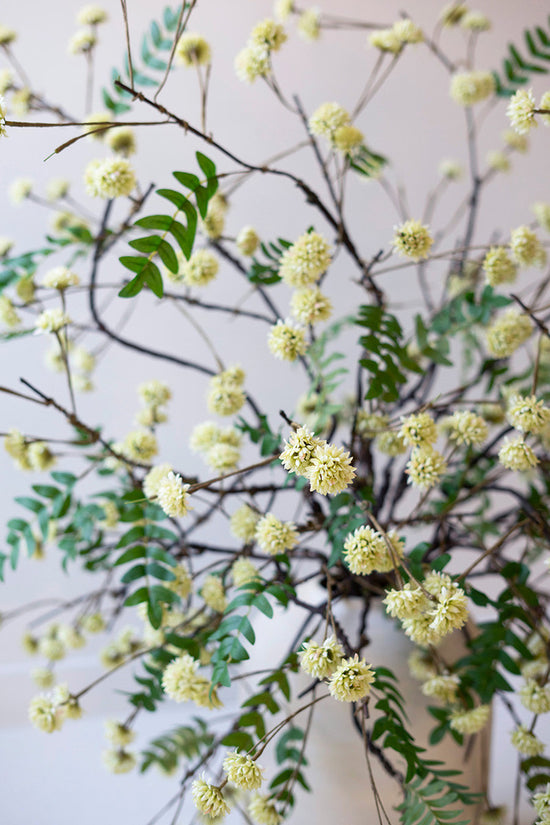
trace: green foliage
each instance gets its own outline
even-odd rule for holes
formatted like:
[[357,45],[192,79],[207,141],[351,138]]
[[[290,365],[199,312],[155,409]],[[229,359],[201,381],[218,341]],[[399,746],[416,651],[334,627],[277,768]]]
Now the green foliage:
[[[226,607],[222,621],[210,638],[220,642],[213,654],[211,660],[213,666],[212,681],[213,686],[220,684],[227,687],[231,686],[231,679],[228,665],[246,660],[250,657],[239,637],[243,637],[253,646],[255,639],[255,633],[248,617],[253,607],[269,618],[273,618],[273,608],[266,595],[271,595],[281,604],[286,607],[290,594],[294,592],[290,586],[281,584],[270,584],[251,582],[241,587],[237,596]],[[248,607],[247,614],[238,614],[234,612],[242,607]]]
[[[163,12],[162,21],[152,21],[148,32],[144,34],[141,42],[140,55],[143,65],[139,66],[133,53],[133,74],[134,88],[150,88],[158,86],[168,67],[168,63],[160,54],[166,55],[170,53],[177,28],[179,15],[181,7],[174,8],[166,7]],[[132,98],[130,94],[116,85],[115,81],[121,79],[126,85],[130,86],[130,75],[127,52],[124,56],[124,70],[113,69],[111,74],[112,82],[111,88],[102,88],[102,96],[104,105],[115,115],[121,114],[130,110]]]
[[471,820],[457,819],[464,813],[463,804],[473,804],[478,800],[475,794],[467,794],[465,787],[443,778],[458,773],[453,771],[440,771],[437,778],[430,778],[426,780],[419,776],[409,781],[405,787],[405,797],[403,802],[395,808],[401,813],[401,822],[405,825],[439,825],[466,825]]
[[280,259],[285,250],[292,246],[290,242],[278,237],[277,242],[262,243],[260,247],[265,258],[264,263],[255,256],[254,256],[249,270],[247,276],[250,282],[262,286],[268,286],[280,282],[281,278],[279,274]]
[[[177,273],[179,265],[177,255],[166,236],[170,234],[187,260],[191,257],[198,221],[197,210],[187,195],[172,189],[157,189],[156,193],[177,207],[173,215],[153,215],[142,218],[135,222],[134,227],[162,231],[161,235],[151,235],[128,242],[131,247],[144,254],[123,256],[119,259],[123,266],[135,274],[134,278],[119,291],[119,297],[135,297],[146,284],[158,298],[163,297],[163,280],[159,267],[152,260],[157,255],[170,272]],[[218,184],[215,164],[206,156],[197,150],[196,156],[199,166],[206,177],[206,184],[202,183],[195,174],[183,172],[172,172],[178,182],[195,196],[198,211],[204,219],[208,208],[208,203],[217,190]],[[175,218],[181,213],[185,214],[186,226]]]
[[[501,72],[494,71],[493,75],[495,79],[497,95],[504,97],[508,97],[514,94],[517,90],[531,81],[530,75],[537,74],[547,74],[550,70],[550,26],[547,30],[540,26],[524,30],[524,43],[520,48],[512,44],[508,45],[508,56],[503,60]],[[525,48],[529,57],[524,58]]]
[[370,383],[365,396],[365,400],[378,399],[388,402],[395,401],[399,398],[399,386],[407,382],[406,371],[421,373],[422,369],[418,365],[408,354],[407,349],[403,344],[403,331],[396,317],[377,306],[362,305],[359,309],[359,314],[354,323],[368,330],[367,334],[361,336],[359,342],[367,354],[361,358],[359,363],[370,375]]
[[329,325],[324,331],[310,346],[308,350],[308,358],[313,371],[313,377],[311,387],[311,393],[315,393],[316,397],[315,412],[316,417],[315,428],[320,433],[328,424],[332,416],[338,414],[342,408],[342,404],[333,402],[330,397],[340,386],[344,376],[350,371],[344,366],[335,366],[336,362],[340,362],[346,358],[342,352],[333,352],[327,355],[326,350],[329,343],[340,336],[343,329],[353,324],[354,320],[353,316],[346,316]]
[[391,749],[406,760],[406,771],[403,802],[395,808],[401,813],[401,822],[405,825],[414,825],[419,822],[423,825],[441,825],[450,821],[457,825],[456,817],[463,813],[463,806],[473,804],[479,796],[471,793],[465,786],[454,781],[449,777],[460,776],[460,771],[446,769],[443,762],[427,759],[423,756],[425,750],[417,745],[407,729],[403,698],[396,685],[396,677],[389,668],[377,667],[374,688],[383,695],[375,704],[375,709],[381,714],[376,720],[370,734],[373,743],[379,740],[385,750]]
[[193,716],[194,725],[187,725],[179,726],[152,740],[148,746],[142,752],[142,759],[139,772],[144,773],[155,765],[165,774],[171,774],[179,767],[181,759],[187,761],[201,756],[213,745],[214,737],[208,730],[207,724],[201,719]]
[[280,432],[277,433],[273,432],[269,424],[267,416],[263,414],[259,416],[259,425],[255,426],[248,424],[242,417],[238,417],[236,427],[240,431],[247,434],[251,442],[260,445],[260,456],[268,456],[282,451],[282,440]]
[[378,178],[384,168],[388,163],[387,157],[369,150],[365,145],[361,145],[356,153],[354,153],[350,161],[350,168],[359,175],[369,178]]
[[461,293],[449,301],[434,317],[430,327],[431,331],[441,336],[445,335],[452,336],[469,329],[474,324],[486,325],[495,311],[511,304],[513,299],[496,293],[490,285],[486,285],[482,291],[478,299],[474,291],[468,291]]
[[330,498],[329,503],[329,515],[325,524],[328,538],[331,547],[331,551],[328,562],[329,567],[334,565],[342,558],[344,540],[348,534],[364,523],[365,519],[364,511],[356,501],[352,494],[347,492],[343,492]]

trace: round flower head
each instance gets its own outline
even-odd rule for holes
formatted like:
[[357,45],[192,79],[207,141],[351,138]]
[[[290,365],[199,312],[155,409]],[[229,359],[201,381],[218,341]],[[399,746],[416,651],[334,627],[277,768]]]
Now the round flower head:
[[372,669],[364,659],[359,659],[357,654],[352,658],[344,659],[333,674],[328,684],[329,692],[336,700],[344,702],[355,702],[365,697],[369,694],[375,675]]
[[528,710],[538,715],[550,712],[550,688],[541,686],[533,679],[528,679],[524,684],[519,691],[520,701]]
[[537,202],[532,205],[532,210],[540,227],[544,229],[548,232],[550,232],[550,204],[543,202]]
[[528,316],[509,308],[505,313],[495,320],[486,332],[487,347],[490,354],[497,358],[504,358],[513,354],[530,336],[532,332],[532,322]]
[[8,192],[11,201],[15,204],[19,204],[31,195],[33,186],[33,181],[28,178],[18,178],[10,186]]
[[298,289],[293,295],[291,301],[291,311],[293,315],[300,323],[307,324],[315,324],[329,319],[332,314],[332,304],[329,298],[323,295],[318,287],[306,288]]
[[210,46],[204,37],[194,32],[184,32],[179,39],[175,51],[175,58],[177,63],[186,67],[202,65],[207,65],[211,63],[211,50]]
[[160,482],[173,470],[172,466],[167,463],[166,463],[153,467],[146,475],[143,481],[143,491],[146,498],[153,499],[157,497]]
[[229,808],[221,790],[218,787],[205,782],[204,775],[199,779],[194,780],[191,787],[193,802],[196,808],[202,813],[213,819],[219,817],[223,817],[229,812]]
[[219,379],[217,375],[211,379],[209,393],[207,399],[207,404],[209,411],[221,416],[229,416],[238,412],[244,405],[246,401],[246,396],[241,388],[233,384]]
[[142,401],[148,406],[154,406],[163,405],[169,402],[173,394],[167,384],[156,379],[151,380],[151,381],[140,384],[138,388],[138,393]]
[[235,69],[238,79],[252,84],[259,77],[266,77],[271,73],[270,51],[264,47],[256,45],[249,45],[240,51],[235,60]]
[[337,640],[333,634],[320,645],[313,641],[304,643],[299,654],[301,668],[308,674],[319,680],[325,679],[333,675],[333,674],[340,664],[344,656],[344,650],[341,644]]
[[514,130],[521,135],[525,134],[538,125],[534,112],[536,107],[535,100],[532,90],[525,90],[519,89],[510,99],[506,113]]
[[105,723],[105,734],[108,741],[115,746],[123,747],[132,743],[135,738],[135,732],[122,723],[112,720],[107,720]]
[[291,471],[298,475],[305,476],[311,464],[314,452],[317,447],[326,443],[316,437],[304,427],[302,427],[293,432],[286,444],[285,450],[281,453],[280,458],[281,462],[286,470]]
[[205,456],[205,461],[212,470],[221,474],[227,473],[236,469],[240,459],[240,452],[239,448],[226,443],[221,442],[212,446],[207,452]]
[[369,36],[368,41],[369,45],[380,50],[382,52],[386,52],[394,54],[398,54],[401,50],[403,46],[403,42],[393,28],[384,28],[373,31]]
[[293,522],[283,522],[278,519],[271,513],[268,513],[258,521],[256,528],[256,539],[260,547],[263,551],[272,555],[277,555],[294,548],[298,542],[298,534]]
[[12,93],[11,101],[11,107],[14,114],[19,117],[24,117],[29,113],[32,99],[32,93],[30,89],[25,87]]
[[185,516],[190,508],[188,501],[188,494],[189,484],[184,484],[180,475],[170,471],[159,481],[157,491],[157,502],[166,514],[171,517],[180,517]]
[[465,3],[452,2],[444,7],[441,12],[439,18],[443,26],[450,27],[457,25],[468,11],[467,7]]
[[460,26],[467,31],[484,32],[490,30],[491,26],[491,21],[485,15],[480,12],[474,11],[469,11],[460,19]]
[[105,628],[105,621],[103,617],[100,613],[93,613],[87,615],[82,618],[81,623],[82,629],[89,633],[93,634],[102,632]]
[[0,95],[3,95],[13,87],[14,78],[12,73],[9,69],[5,68],[0,70]]
[[238,557],[231,566],[231,576],[235,587],[240,587],[251,582],[262,581],[258,570],[256,567],[247,557]]
[[299,17],[297,26],[299,35],[305,40],[311,42],[319,39],[321,31],[320,26],[320,18],[319,11],[313,7],[304,11]]
[[106,22],[108,18],[107,12],[99,6],[91,4],[81,8],[77,15],[77,20],[78,24],[83,26],[90,25],[97,25]]
[[256,527],[261,516],[247,504],[243,504],[234,512],[230,519],[230,531],[234,537],[246,543],[250,543],[255,539]]
[[[550,110],[550,90],[544,93],[541,98],[538,108],[542,110]],[[545,126],[550,126],[550,114],[541,114],[541,120]]]
[[428,227],[416,220],[409,220],[396,228],[393,239],[393,244],[399,255],[410,258],[415,261],[422,259],[427,258],[433,242]]
[[539,434],[547,427],[550,422],[550,409],[544,405],[544,400],[537,400],[535,395],[524,397],[519,395],[513,396],[508,407],[507,418],[514,428],[524,433],[530,432],[535,434]]
[[462,627],[466,622],[468,618],[467,600],[466,596],[460,587],[449,579],[448,583],[441,588],[437,595],[437,603],[429,610],[427,615],[431,617],[430,626],[437,634],[439,638],[443,638],[454,630]]
[[439,174],[444,178],[450,181],[454,181],[460,179],[463,175],[463,167],[457,161],[450,159],[446,159],[441,161],[438,168],[439,170]]
[[414,44],[422,42],[425,39],[422,31],[409,17],[395,22],[392,27],[392,30],[402,44]]
[[357,411],[355,428],[357,433],[363,438],[368,439],[373,439],[379,433],[387,429],[389,422],[389,416],[378,413],[370,413],[366,410],[361,409]]
[[191,576],[187,567],[182,564],[179,564],[171,569],[175,576],[175,579],[166,583],[167,587],[178,595],[181,599],[185,599],[191,593],[193,584]]
[[450,727],[459,733],[465,735],[471,735],[479,732],[485,727],[489,719],[490,713],[490,705],[481,705],[469,710],[457,710],[452,713],[450,719]]
[[540,817],[542,821],[550,819],[550,783],[548,783],[544,791],[543,791],[532,796],[532,803]]
[[53,202],[63,198],[69,193],[70,183],[68,180],[60,178],[54,178],[48,182],[46,189],[46,193],[48,201]]
[[53,686],[55,681],[55,676],[51,669],[47,668],[34,668],[31,673],[31,677],[37,686],[42,689],[47,689]]
[[31,700],[28,713],[29,719],[34,726],[43,732],[50,733],[61,729],[64,719],[63,715],[58,706],[51,697],[44,694],[40,694]]
[[495,81],[493,76],[490,72],[482,71],[472,71],[455,74],[452,78],[450,90],[450,94],[453,100],[461,106],[468,107],[484,100],[491,96],[495,90]]
[[206,605],[216,612],[223,613],[228,604],[224,587],[220,577],[213,575],[208,575],[204,581],[200,593]]
[[352,573],[367,575],[374,571],[387,572],[395,568],[394,557],[397,561],[403,554],[403,547],[396,534],[392,531],[388,536],[393,552],[389,549],[384,536],[367,526],[360,526],[352,533],[347,536],[344,542],[344,559]]
[[309,232],[299,237],[295,243],[284,252],[280,260],[279,276],[291,287],[298,288],[311,285],[327,270],[331,262],[330,246],[327,240],[317,232]]
[[248,256],[252,256],[258,248],[260,244],[260,239],[254,227],[250,226],[245,226],[239,232],[236,239],[236,245],[241,254]]
[[335,495],[345,490],[352,482],[356,473],[355,469],[351,464],[352,459],[350,454],[342,448],[325,442],[317,446],[314,451],[311,462],[306,472],[306,476],[310,484],[310,489],[325,495]]
[[213,253],[206,249],[199,249],[192,254],[190,258],[184,265],[182,269],[183,281],[189,286],[205,286],[215,278],[219,269],[219,263],[217,258]]
[[407,448],[399,432],[388,430],[377,435],[374,443],[379,452],[390,457],[395,457],[406,452]]
[[429,489],[438,484],[441,478],[445,473],[447,469],[447,464],[443,455],[432,447],[428,445],[420,447],[414,448],[409,461],[406,466],[405,472],[409,475],[409,483],[422,489]]
[[198,676],[197,671],[200,664],[187,653],[183,654],[168,664],[164,670],[162,680],[162,686],[165,693],[172,699],[177,702],[189,701],[192,698],[193,688]]
[[48,271],[42,279],[42,286],[53,289],[64,290],[69,287],[78,285],[80,282],[78,275],[66,267],[62,266],[58,266]]
[[489,168],[497,172],[501,172],[505,173],[511,170],[510,160],[505,152],[498,150],[489,151],[486,157]]
[[524,154],[529,150],[529,143],[528,139],[525,135],[521,135],[509,128],[502,133],[502,139],[506,146],[514,151]]
[[202,232],[208,237],[212,239],[217,239],[222,235],[225,223],[225,217],[227,210],[227,201],[221,192],[216,192],[210,200],[208,204],[207,213],[204,219],[200,218],[199,222]]
[[109,131],[102,127],[103,124],[110,124],[113,120],[113,118],[109,111],[105,110],[87,115],[84,121],[87,124],[84,128],[84,133],[88,135],[88,140],[102,142]]
[[344,155],[353,155],[361,145],[364,139],[363,133],[356,127],[352,125],[345,125],[338,128],[335,132],[333,140],[334,149]]
[[107,130],[105,133],[105,142],[114,153],[126,158],[136,153],[136,141],[134,131],[129,127],[120,127]]
[[484,443],[488,436],[488,428],[486,422],[481,416],[469,411],[457,411],[447,419],[449,430],[449,438],[459,444],[464,444],[478,446]]
[[420,588],[408,583],[399,590],[394,589],[387,591],[384,601],[386,612],[393,617],[402,621],[406,619],[412,619],[429,609],[431,603],[430,600]]
[[4,25],[0,25],[0,46],[5,46],[10,44],[15,41],[17,37],[17,33],[13,30]]
[[158,444],[154,435],[144,430],[136,430],[127,434],[121,446],[121,451],[126,458],[139,463],[148,463],[158,452]]
[[522,438],[518,438],[510,440],[506,439],[498,454],[500,463],[506,468],[514,471],[525,472],[538,464],[538,459],[531,447],[528,446]]
[[191,433],[190,442],[190,447],[193,452],[207,452],[212,446],[220,441],[222,430],[216,423],[208,421],[196,426]]
[[492,286],[497,286],[503,283],[511,283],[515,281],[517,274],[517,266],[511,258],[506,248],[502,246],[497,246],[489,249],[483,261],[482,267],[488,283]]
[[292,13],[294,9],[294,0],[278,0],[275,4],[275,14],[279,20],[284,21],[288,19]]
[[227,774],[229,781],[233,783],[236,787],[248,790],[256,790],[261,786],[263,778],[262,774],[262,770],[250,756],[235,751],[227,754],[222,763],[223,769]]
[[103,764],[111,773],[118,774],[122,774],[127,773],[135,767],[136,763],[136,757],[131,753],[121,748],[116,749],[108,749],[103,751],[102,756]]
[[36,332],[41,332],[53,333],[58,332],[71,322],[71,319],[60,309],[53,309],[43,311],[36,320],[35,325]]
[[540,241],[534,232],[524,225],[512,231],[511,235],[510,246],[512,255],[517,264],[524,267],[536,266],[540,268],[544,266],[547,258],[545,250]]
[[520,725],[512,732],[511,739],[511,743],[516,750],[521,754],[528,757],[539,756],[544,752],[545,746],[539,739],[524,726]]
[[308,120],[309,130],[313,135],[326,137],[330,142],[334,141],[336,133],[340,128],[350,125],[351,121],[349,113],[341,106],[338,103],[332,102],[321,104]]
[[270,51],[278,51],[287,39],[284,29],[280,24],[271,19],[266,19],[255,26],[250,34],[249,43],[255,46],[268,49]]
[[38,471],[45,471],[50,469],[55,465],[57,460],[55,456],[50,450],[46,443],[37,441],[29,445],[27,452],[27,458],[32,469]]
[[446,704],[450,704],[455,700],[460,681],[458,676],[454,675],[438,675],[427,680],[421,687],[422,693],[426,696],[436,698]]
[[258,794],[254,794],[249,804],[248,812],[252,820],[259,825],[279,825],[283,818],[278,812],[274,801],[268,796]]
[[17,312],[11,300],[5,295],[0,295],[0,319],[5,326],[12,327],[17,327],[21,322],[21,318]]
[[400,435],[404,442],[411,446],[416,446],[433,445],[437,440],[437,429],[433,418],[427,413],[419,413],[403,418],[400,430]]
[[307,349],[307,344],[304,330],[280,319],[275,325],[270,328],[268,339],[268,346],[272,354],[280,360],[294,361],[300,356],[304,355]]
[[68,45],[68,53],[74,55],[89,53],[94,47],[97,41],[96,35],[92,30],[86,29],[81,29],[74,34],[71,38]]
[[128,160],[118,157],[91,161],[86,168],[84,178],[87,193],[93,197],[112,198],[129,195],[136,186],[136,178],[135,173]]

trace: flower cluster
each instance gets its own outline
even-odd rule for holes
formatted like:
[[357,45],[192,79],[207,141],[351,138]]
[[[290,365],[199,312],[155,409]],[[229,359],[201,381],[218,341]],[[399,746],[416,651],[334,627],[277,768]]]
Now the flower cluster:
[[353,658],[343,659],[332,675],[328,684],[329,692],[337,701],[346,702],[356,702],[366,697],[370,692],[371,686],[375,678],[375,674],[370,665],[365,660],[360,659],[356,653]]
[[234,537],[246,543],[251,543],[255,537],[257,524],[261,516],[246,503],[238,508],[232,515],[230,519],[230,531]]
[[538,464],[538,459],[531,447],[521,438],[506,439],[499,451],[498,457],[501,464],[508,469],[521,472],[525,472]]
[[536,395],[526,396],[516,395],[510,399],[507,411],[507,417],[511,425],[516,429],[524,433],[541,434],[550,422],[550,409],[545,405],[543,400],[537,400]]
[[259,77],[267,77],[271,71],[271,53],[279,50],[287,38],[284,28],[278,23],[270,19],[266,19],[255,26],[250,35],[247,45],[237,56],[235,60],[235,68],[238,78],[251,84]]
[[201,778],[194,780],[191,786],[192,799],[195,806],[201,813],[213,820],[224,817],[230,810],[221,790],[217,786],[207,783],[202,774]]
[[175,51],[175,58],[177,63],[186,67],[190,67],[203,65],[207,65],[211,63],[211,50],[210,46],[204,37],[194,32],[189,32],[185,31],[180,37],[177,43]]
[[480,705],[470,710],[458,709],[452,712],[450,719],[450,727],[459,733],[465,735],[472,735],[482,730],[486,725],[489,719],[490,713],[490,705]]
[[395,228],[393,240],[393,244],[399,255],[417,261],[428,257],[433,241],[429,228],[417,220],[409,220]]
[[296,326],[288,321],[278,320],[276,324],[270,328],[268,339],[268,346],[272,354],[280,360],[294,361],[299,357],[304,355],[307,350],[307,343],[304,329]]
[[317,679],[322,680],[331,677],[340,664],[344,656],[344,650],[341,644],[337,640],[334,635],[329,637],[320,645],[314,641],[304,643],[299,654],[301,667],[307,674],[312,676]]
[[227,754],[223,761],[223,769],[227,774],[229,781],[233,783],[236,787],[248,790],[256,790],[261,786],[263,778],[262,774],[262,770],[250,756],[235,751]]
[[511,232],[510,247],[512,256],[517,264],[524,267],[536,266],[540,268],[544,267],[547,259],[546,251],[535,233],[529,227],[524,225],[517,228]]
[[346,489],[351,483],[355,475],[355,470],[351,463],[351,455],[342,448],[315,437],[305,428],[300,428],[292,434],[280,458],[285,468],[307,478],[312,491],[317,491],[323,495],[336,494]]
[[358,128],[352,125],[349,113],[337,103],[333,102],[322,103],[308,120],[309,129],[312,135],[326,137],[331,147],[344,154],[351,154],[363,141],[363,134]]
[[165,693],[176,702],[192,701],[200,707],[219,707],[220,703],[215,688],[211,690],[211,684],[209,680],[198,672],[199,663],[186,652],[167,665],[164,671],[162,679],[162,686]]
[[292,287],[297,288],[309,286],[316,282],[328,268],[331,262],[331,254],[329,242],[320,234],[312,231],[300,236],[282,255],[279,264],[279,274],[283,281]]
[[426,490],[438,484],[447,469],[447,463],[443,455],[431,446],[427,445],[426,446],[416,447],[412,450],[411,455],[405,470],[409,477],[409,481],[412,485]]
[[212,378],[210,381],[207,403],[208,408],[211,412],[221,416],[229,416],[234,414],[242,408],[246,400],[246,396],[242,388],[245,378],[244,372],[238,367],[234,367],[220,373]]
[[505,283],[510,283],[514,282],[517,276],[517,266],[511,258],[506,247],[500,246],[495,247],[491,247],[485,256],[482,266],[488,283],[493,287]]
[[452,416],[449,416],[444,423],[448,431],[449,438],[459,444],[478,446],[482,445],[486,440],[488,436],[488,427],[484,419],[479,415],[470,411],[455,411]]
[[284,522],[279,520],[272,513],[268,513],[257,522],[255,536],[257,541],[261,549],[271,555],[276,555],[294,548],[298,542],[298,534],[293,522]]
[[451,81],[450,94],[453,100],[458,104],[465,107],[469,107],[490,97],[495,92],[495,81],[491,72],[481,71],[471,71],[454,74]]
[[448,634],[464,625],[468,618],[467,599],[463,591],[448,575],[431,572],[424,581],[422,587],[408,583],[400,590],[390,590],[384,600],[387,612],[401,621],[406,634],[419,645],[437,645]]
[[504,358],[513,354],[530,336],[532,332],[532,323],[528,316],[513,309],[508,309],[505,313],[495,320],[487,330],[486,337],[488,350],[495,358]]
[[120,157],[114,157],[101,160],[92,160],[86,168],[84,176],[85,187],[88,194],[93,197],[99,197],[107,199],[130,195],[137,183],[135,173],[128,160]]
[[403,555],[403,546],[402,541],[394,530],[384,535],[367,526],[360,526],[354,532],[349,534],[344,541],[344,560],[353,574],[360,575],[368,575],[374,571],[381,572],[388,572],[395,569]]

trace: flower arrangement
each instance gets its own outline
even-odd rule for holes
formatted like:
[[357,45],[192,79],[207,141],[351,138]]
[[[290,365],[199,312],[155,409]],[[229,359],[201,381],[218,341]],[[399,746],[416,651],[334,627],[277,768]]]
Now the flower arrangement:
[[[308,742],[322,703],[348,703],[367,759],[378,760],[395,785],[393,796],[381,801],[373,777],[366,786],[381,812],[394,807],[404,825],[453,822],[467,807],[485,825],[506,820],[500,801],[465,785],[416,741],[406,717],[402,687],[385,660],[371,659],[365,627],[375,604],[410,642],[410,667],[432,707],[431,745],[447,737],[466,749],[490,723],[491,704],[502,702],[509,715],[509,741],[519,755],[517,792],[530,799],[542,825],[550,823],[550,762],[539,719],[550,712],[549,529],[550,331],[547,301],[550,202],[538,200],[520,226],[480,228],[484,193],[529,147],[530,132],[550,124],[550,91],[535,94],[536,76],[548,72],[550,32],[537,25],[498,67],[477,67],[478,43],[492,25],[487,16],[455,1],[441,10],[430,31],[404,14],[390,25],[342,16],[281,0],[235,49],[234,72],[244,84],[260,84],[302,131],[301,141],[258,163],[209,130],[209,104],[217,57],[206,32],[193,29],[199,0],[155,9],[138,58],[127,4],[121,1],[123,62],[110,79],[95,56],[111,14],[97,5],[82,7],[67,51],[86,68],[85,112],[76,117],[32,87],[16,56],[18,33],[0,24],[0,142],[5,153],[25,128],[71,136],[53,149],[61,161],[79,144],[91,148],[79,182],[54,177],[42,197],[29,178],[18,178],[9,189],[12,202],[54,209],[54,222],[43,240],[20,251],[9,238],[0,238],[0,317],[5,348],[30,335],[63,385],[28,379],[0,390],[36,412],[32,434],[3,421],[4,450],[29,480],[0,552],[3,587],[13,587],[21,556],[58,558],[67,573],[82,568],[93,577],[94,586],[50,611],[33,604],[2,614],[5,627],[33,615],[23,635],[23,649],[41,663],[31,674],[40,692],[29,705],[31,725],[52,735],[83,715],[89,693],[115,673],[126,673],[128,708],[124,718],[107,721],[103,764],[115,774],[156,767],[179,778],[178,793],[159,815],[174,823],[186,799],[205,823],[219,823],[232,811],[259,825],[278,825],[300,809],[308,782]],[[410,212],[390,158],[368,144],[369,108],[391,75],[414,63],[418,49],[428,52],[448,81],[448,106],[463,110],[468,164],[444,158],[423,210]],[[363,87],[342,76],[342,90],[354,105],[328,100],[308,110],[296,89],[287,89],[277,73],[289,41],[300,36],[313,51],[343,31],[354,34],[369,63]],[[100,421],[89,416],[87,398],[106,355],[117,347],[135,367],[141,407],[126,432],[114,432],[107,403]],[[252,222],[235,226],[231,211],[248,184],[272,180],[284,185],[284,211],[307,205],[309,218],[284,239],[275,215],[268,235]],[[167,307],[203,347],[175,345],[168,319],[156,344],[109,321],[111,304],[130,312],[139,304],[152,317]],[[151,184],[139,136],[153,127],[190,144],[194,160]],[[348,191],[389,199],[396,215],[381,244],[357,231],[348,210]],[[298,633],[267,669],[251,666],[265,621],[294,610]],[[58,663],[95,636],[104,638],[96,679],[84,686],[58,683]],[[135,747],[142,716],[171,701],[200,713],[140,750]],[[161,365],[203,381],[203,420],[189,422],[177,389],[156,371]],[[166,96],[178,72],[197,85],[200,101],[196,116],[173,107]],[[263,351],[244,346],[241,364],[225,356],[236,325],[263,329]],[[265,371],[300,382],[290,406],[277,410]],[[488,114],[501,120],[504,144],[481,161],[479,141]],[[187,459],[163,434],[169,414],[188,445]],[[221,710],[240,679],[248,685],[248,697],[229,713]],[[451,220],[441,220],[439,208],[455,187],[459,195]],[[351,602],[361,607],[361,627],[348,625],[342,607]],[[63,438],[49,438],[44,407],[64,426]],[[450,636],[463,640],[459,657],[445,652]],[[262,754],[274,756],[279,768],[267,777]],[[92,112],[98,77],[105,110]],[[255,359],[261,361],[264,381],[252,379]],[[341,287],[343,258],[350,288]],[[229,297],[224,278],[239,284]],[[449,31],[462,35],[449,47]]]

